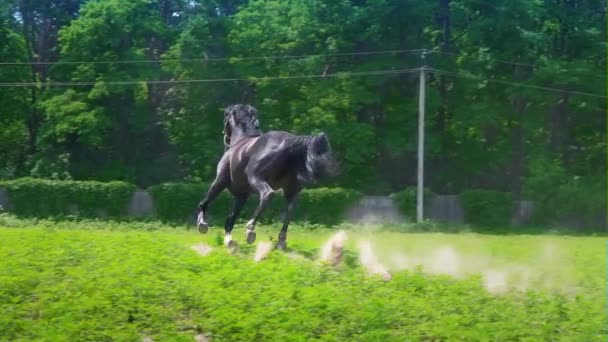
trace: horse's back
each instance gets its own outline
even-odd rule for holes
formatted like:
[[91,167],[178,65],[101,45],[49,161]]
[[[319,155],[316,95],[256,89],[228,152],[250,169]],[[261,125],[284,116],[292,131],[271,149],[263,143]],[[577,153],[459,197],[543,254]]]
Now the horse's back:
[[270,131],[236,146],[234,150],[228,152],[232,153],[230,159],[231,189],[232,193],[253,192],[250,183],[250,178],[254,177],[262,179],[267,182],[275,189],[281,188],[290,182],[290,180],[296,176],[299,159],[305,158],[305,146],[303,146],[297,135],[282,131]]

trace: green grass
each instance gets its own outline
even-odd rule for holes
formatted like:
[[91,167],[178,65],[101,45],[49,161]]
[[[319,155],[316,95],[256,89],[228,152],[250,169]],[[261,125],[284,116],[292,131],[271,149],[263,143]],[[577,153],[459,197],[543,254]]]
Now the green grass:
[[[262,263],[253,263],[254,246],[244,246],[241,226],[233,237],[242,244],[238,256],[229,255],[218,243],[220,230],[215,227],[205,237],[193,231],[151,223],[126,223],[26,221],[4,216],[0,222],[0,341],[141,341],[144,336],[152,337],[154,341],[192,341],[195,334],[207,334],[212,341],[306,341],[310,340],[341,341],[471,340],[502,341],[525,340],[602,341],[606,339],[605,310],[605,238],[591,237],[527,236],[499,236],[468,234],[411,234],[382,231],[349,231],[348,256],[354,256],[359,238],[370,238],[380,260],[388,264],[395,253],[423,258],[443,246],[450,245],[466,263],[463,267],[472,273],[456,277],[429,274],[420,269],[397,271],[389,282],[367,275],[360,266],[352,262],[338,269],[322,266],[312,260],[332,231],[328,229],[313,231],[297,225],[289,235],[290,248],[308,258],[291,259],[287,253],[274,251]],[[535,272],[527,291],[512,291],[499,295],[489,293],[483,286],[478,267],[499,268],[523,264]],[[210,255],[203,257],[191,250],[190,246],[204,241],[215,248]],[[260,227],[258,242],[277,236],[278,227]],[[551,247],[553,263],[542,258],[547,246]],[[483,265],[471,266],[468,262],[483,259]]]

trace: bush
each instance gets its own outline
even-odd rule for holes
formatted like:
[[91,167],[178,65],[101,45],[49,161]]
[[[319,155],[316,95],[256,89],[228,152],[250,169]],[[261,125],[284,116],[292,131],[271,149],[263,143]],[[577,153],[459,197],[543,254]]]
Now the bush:
[[[162,184],[153,186],[148,189],[154,200],[157,217],[163,221],[168,222],[183,222],[188,218],[195,219],[198,204],[207,192],[209,185],[202,183],[164,183]],[[209,215],[211,218],[218,222],[227,215],[231,205],[230,195],[224,191],[220,196],[210,204]]]
[[29,178],[18,179],[0,182],[0,186],[6,189],[11,205],[11,211],[21,216],[41,217],[70,215],[86,217],[105,216],[117,217],[125,215],[129,201],[135,189],[134,185],[118,181],[108,182],[86,181],[63,181]]
[[337,224],[343,221],[348,210],[352,206],[361,199],[362,195],[360,192],[354,190],[342,188],[319,188],[304,190],[299,197],[297,207],[295,210],[295,219],[297,220],[323,224]]
[[497,228],[502,228],[510,226],[512,214],[514,209],[514,204],[513,197],[511,193],[486,190],[466,190],[460,195],[462,202],[466,222],[474,225]]
[[533,223],[543,225],[573,226],[586,229],[593,228],[604,229],[606,220],[606,199],[605,186],[602,186],[601,182],[595,182],[591,179],[574,178],[561,184],[557,184],[551,189],[544,193],[534,193],[529,196],[535,200],[536,206],[532,220]]
[[524,182],[524,195],[529,199],[534,201],[536,205],[532,219],[532,223],[539,225],[571,226],[581,228],[594,228],[605,229],[606,223],[606,178],[604,174],[584,177],[568,175],[560,161],[537,159],[531,165],[529,175]]
[[[315,223],[336,224],[342,220],[347,209],[360,199],[361,194],[355,191],[341,188],[320,188],[318,189],[307,189],[301,192],[298,200],[293,219]],[[182,222],[189,217],[194,219],[198,203],[206,193],[209,185],[198,183],[166,183],[149,188],[155,202],[157,217],[166,222]],[[222,224],[231,209],[232,196],[225,190],[217,199],[210,204],[209,215],[209,220],[216,224]],[[278,195],[273,198],[262,216],[262,223],[279,219],[286,206],[283,197]],[[258,204],[258,195],[252,195],[239,217],[249,218]]]
[[[390,196],[396,203],[401,213],[412,220],[416,218],[417,194],[417,187],[408,187],[401,191],[391,194]],[[429,189],[425,188],[424,191],[424,199],[425,207],[427,207],[433,194]]]

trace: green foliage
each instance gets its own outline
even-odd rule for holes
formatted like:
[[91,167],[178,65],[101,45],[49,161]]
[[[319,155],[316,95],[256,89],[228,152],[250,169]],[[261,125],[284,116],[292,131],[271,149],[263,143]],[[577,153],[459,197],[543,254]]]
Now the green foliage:
[[[415,219],[416,217],[417,191],[417,187],[409,187],[401,191],[391,194],[390,196],[396,203],[402,214],[403,214],[411,220]],[[433,195],[430,189],[424,188],[424,200],[426,206],[429,203]]]
[[104,183],[95,181],[59,181],[30,178],[22,178],[18,179],[0,182],[0,187],[6,188],[12,206],[11,211],[24,216],[43,217],[69,215],[87,217],[95,217],[104,216],[117,217],[125,215],[128,203],[135,188],[132,184],[117,181]]
[[[105,341],[141,341],[145,336],[157,341],[192,341],[197,334],[203,334],[213,341],[371,341],[446,340],[499,341],[530,340],[605,341],[604,278],[605,260],[597,261],[597,255],[605,251],[603,238],[517,237],[494,237],[474,235],[410,234],[388,233],[383,236],[383,246],[400,246],[410,253],[417,249],[427,252],[448,243],[463,253],[482,242],[495,254],[511,262],[530,261],[530,266],[549,276],[566,277],[577,295],[566,295],[543,285],[526,291],[493,295],[484,290],[480,276],[467,276],[462,279],[430,275],[417,270],[396,272],[389,283],[365,274],[358,263],[347,263],[339,269],[321,266],[305,257],[295,259],[275,250],[262,263],[253,262],[254,246],[243,245],[238,255],[230,255],[220,246],[204,258],[189,248],[202,240],[210,245],[215,236],[167,229],[158,232],[93,230],[86,224],[75,225],[73,231],[40,224],[25,229],[0,227],[0,312],[0,340]],[[533,264],[535,251],[546,242],[559,246],[560,253],[576,271],[570,275],[563,264],[549,263],[549,269]],[[289,240],[298,256],[318,249],[329,235],[325,233],[290,233]],[[356,254],[349,245],[346,254]],[[266,235],[259,231],[258,240]]]
[[[20,166],[20,161],[27,152],[28,140],[28,133],[26,123],[27,100],[28,90],[20,87],[4,87],[0,92],[0,180],[14,178]],[[25,56],[25,43],[23,37],[15,30],[6,25],[0,13],[0,55],[0,60],[4,62],[22,62]],[[23,82],[28,80],[27,69],[16,67],[0,67],[0,82]]]
[[[107,61],[158,59],[173,40],[174,34],[165,21],[170,14],[172,5],[138,0],[125,2],[113,0],[85,2],[77,17],[59,31],[58,36],[60,43],[60,60],[69,63],[57,65],[50,69],[51,77],[64,81],[94,82],[91,87],[55,88],[50,89],[39,105],[44,114],[44,121],[40,129],[40,150],[46,153],[34,157],[46,158],[64,154],[73,156],[70,161],[70,172],[76,179],[119,180],[134,182],[141,186],[160,182],[157,177],[166,181],[175,170],[175,164],[170,156],[161,159],[157,156],[165,155],[168,143],[157,114],[161,90],[146,82],[163,78],[162,71],[157,64],[148,63],[114,64]],[[134,82],[129,85],[118,86],[106,83],[115,81]],[[72,61],[101,61],[105,63],[77,64]]]
[[[208,189],[208,185],[199,183],[165,183],[148,188],[154,200],[157,217],[163,221],[172,222],[183,222],[189,218],[194,219],[196,216],[198,204],[204,197]],[[230,209],[230,196],[224,191],[210,206],[210,218],[217,224],[221,223],[228,214]]]
[[511,193],[500,192],[488,190],[466,190],[460,194],[465,215],[466,222],[475,225],[487,227],[493,227],[500,229],[510,226],[514,207],[513,197]]
[[554,197],[548,198],[544,201],[540,203],[541,208],[536,215],[542,215],[546,218],[550,218],[547,222],[555,224],[568,225],[568,221],[578,223],[579,226],[586,226],[587,229],[596,228],[602,228],[606,227],[606,199],[605,192],[601,190],[606,188],[605,181],[601,182],[604,177],[590,178],[572,177],[570,180],[558,186]]
[[57,156],[38,156],[30,172],[30,175],[35,178],[42,178],[56,180],[71,180],[72,177],[69,171],[69,163],[70,156],[68,153],[64,153]]
[[532,220],[535,224],[564,226],[573,225],[588,228],[604,228],[606,223],[606,179],[605,175],[581,177],[568,175],[562,165],[558,162],[553,162],[541,159],[532,164],[530,172],[524,183],[524,193],[526,197],[534,201],[536,206]]
[[[384,194],[412,184],[416,154],[418,77],[414,69],[422,64],[418,51],[366,54],[373,51],[433,49],[424,62],[430,67],[450,72],[442,75],[429,71],[426,96],[427,116],[425,156],[433,172],[428,185],[436,191],[453,193],[477,187],[520,193],[536,159],[559,159],[565,175],[546,189],[559,188],[576,177],[589,184],[606,165],[606,120],[604,99],[584,96],[579,93],[605,94],[606,64],[605,13],[606,1],[512,1],[496,7],[477,0],[426,1],[371,0],[367,1],[325,0],[234,0],[228,1],[136,0],[54,1],[52,6],[40,0],[30,2],[6,1],[0,4],[0,61],[51,63],[0,67],[0,83],[39,82],[40,87],[3,87],[0,97],[0,179],[29,175],[40,177],[130,181],[142,187],[169,181],[211,181],[222,150],[222,110],[231,103],[246,102],[258,107],[263,129],[309,134],[322,130],[327,133],[344,171],[331,185],[357,189],[365,193]],[[85,82],[91,86],[45,86],[47,82]],[[563,89],[571,92],[538,90],[538,86]],[[561,191],[565,194],[582,185],[570,185]],[[256,56],[292,56],[288,58],[247,58]],[[208,83],[191,80],[237,80]],[[554,203],[550,211],[565,212]],[[532,87],[518,87],[510,82],[525,83]]]
[[[353,206],[363,195],[359,192],[354,190],[342,188],[319,188],[315,189],[307,189],[302,191],[298,199],[295,215],[294,216],[296,220],[314,223],[328,224],[331,225],[340,223],[344,220],[347,210]],[[278,201],[276,198],[273,205],[275,212],[278,212],[277,202],[280,202],[280,210],[284,210],[285,205],[282,200]]]

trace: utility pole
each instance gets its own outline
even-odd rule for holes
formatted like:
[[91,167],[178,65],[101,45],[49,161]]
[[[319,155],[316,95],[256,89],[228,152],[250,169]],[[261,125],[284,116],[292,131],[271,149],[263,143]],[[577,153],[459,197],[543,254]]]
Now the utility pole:
[[426,67],[425,62],[427,51],[423,50],[421,58],[422,58],[422,65],[420,69],[419,102],[418,134],[417,166],[417,211],[416,221],[419,223],[423,222],[424,216],[424,141],[425,99],[425,72]]

